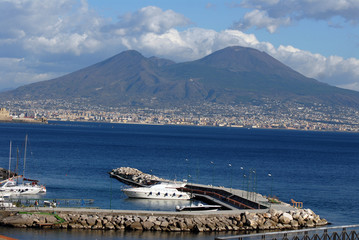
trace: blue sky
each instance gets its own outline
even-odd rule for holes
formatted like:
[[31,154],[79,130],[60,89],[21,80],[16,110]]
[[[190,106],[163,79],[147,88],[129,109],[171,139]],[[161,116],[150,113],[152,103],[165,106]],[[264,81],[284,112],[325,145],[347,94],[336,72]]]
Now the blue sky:
[[0,44],[0,89],[12,88],[30,83],[54,78],[90,65],[129,49],[137,50],[147,57],[152,56],[164,57],[178,62],[198,59],[224,47],[236,45],[255,48],[264,51],[303,74],[329,84],[359,91],[359,13],[359,0],[353,0],[228,0],[76,0],[0,0]]

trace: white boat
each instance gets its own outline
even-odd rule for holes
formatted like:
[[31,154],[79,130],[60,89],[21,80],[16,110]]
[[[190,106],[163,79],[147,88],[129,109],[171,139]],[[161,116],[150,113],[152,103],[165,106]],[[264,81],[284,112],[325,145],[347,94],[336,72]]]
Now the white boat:
[[184,187],[185,183],[178,184],[176,183],[170,183],[163,182],[149,186],[144,187],[132,188],[123,189],[122,191],[130,198],[136,198],[153,199],[176,200],[186,200],[191,198],[190,194],[188,193],[179,191],[178,188]]
[[176,206],[176,211],[216,211],[222,207],[221,205],[209,205],[201,204],[201,203],[197,205],[183,206]]
[[[43,193],[47,192],[45,187],[46,186],[38,185],[36,181],[32,181],[31,183],[27,183],[17,184],[17,183],[16,179],[12,178],[0,182],[1,186],[0,187],[0,195],[26,195]],[[17,177],[20,178],[21,176]]]
[[[10,169],[11,165],[11,150],[12,142],[10,141],[9,167],[9,174],[8,179],[0,182],[0,195],[4,196],[19,195],[26,195],[42,193],[46,193],[46,188],[42,185],[38,185],[38,181],[24,178],[25,170],[26,158],[27,138],[27,134],[25,140],[24,162],[24,166],[23,175],[18,176],[10,177],[11,173]],[[19,180],[22,179],[21,181]],[[24,182],[27,181],[29,182]]]

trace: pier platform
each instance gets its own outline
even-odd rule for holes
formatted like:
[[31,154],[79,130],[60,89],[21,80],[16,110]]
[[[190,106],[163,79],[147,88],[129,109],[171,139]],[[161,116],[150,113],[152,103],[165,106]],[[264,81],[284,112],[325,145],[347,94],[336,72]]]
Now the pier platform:
[[[258,193],[245,191],[245,190],[207,185],[191,183],[186,182],[186,186],[178,190],[192,193],[195,199],[202,201],[208,204],[212,204],[221,205],[224,210],[238,211],[239,210],[261,210],[267,211],[270,209],[274,209],[280,211],[289,211],[298,209],[289,204],[282,202],[276,203],[272,203],[264,196]],[[120,168],[120,171],[115,171],[115,169],[109,172],[111,178],[114,178],[123,183],[129,185],[136,187],[143,187],[148,185],[143,183],[153,183],[158,182],[160,178],[156,177],[156,176],[143,173],[139,170],[126,167],[127,168]],[[169,181],[171,180],[161,179],[161,181]],[[128,173],[135,173],[135,176]],[[152,180],[148,177],[153,177],[153,180]]]

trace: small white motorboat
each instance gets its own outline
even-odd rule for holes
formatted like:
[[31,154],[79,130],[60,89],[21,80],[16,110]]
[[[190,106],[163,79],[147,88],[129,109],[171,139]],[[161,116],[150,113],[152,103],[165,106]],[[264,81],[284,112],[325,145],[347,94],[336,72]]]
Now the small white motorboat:
[[176,211],[216,211],[218,210],[223,206],[219,205],[207,205],[199,203],[198,205],[182,206],[176,206]]

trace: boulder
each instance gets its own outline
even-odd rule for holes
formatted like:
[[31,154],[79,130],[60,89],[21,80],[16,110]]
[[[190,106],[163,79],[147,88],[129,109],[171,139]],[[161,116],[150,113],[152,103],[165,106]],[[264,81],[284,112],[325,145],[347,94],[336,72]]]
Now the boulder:
[[267,219],[269,219],[273,216],[269,213],[263,213],[263,217]]
[[270,219],[266,219],[266,220],[262,226],[261,228],[266,230],[270,229],[274,229],[276,225],[276,221],[275,223],[274,221]]
[[139,222],[134,222],[128,227],[132,230],[143,230],[142,224]]
[[88,217],[90,218],[86,218],[88,219],[86,220],[89,226],[92,226],[96,224],[96,218],[92,217]]
[[292,220],[290,224],[292,227],[292,228],[296,228],[294,229],[299,228],[299,224],[297,220]]
[[146,222],[142,222],[142,225],[143,229],[149,231],[147,230],[151,230],[151,229],[154,225],[154,223],[149,221],[144,221]]
[[254,213],[248,213],[250,214],[246,214],[246,225],[247,225],[253,229],[256,229],[258,225],[258,223],[259,217]]
[[160,226],[164,228],[168,227],[169,223],[167,221],[163,221],[163,223],[162,221]]
[[113,223],[109,222],[108,221],[105,225],[105,229],[112,230],[116,229],[115,228],[115,225]]
[[305,226],[310,228],[315,226],[314,222],[312,221],[314,220],[307,220]]
[[291,215],[288,213],[283,213],[279,218],[280,223],[285,224],[289,224],[293,219],[292,215]]
[[293,219],[298,220],[301,214],[301,212],[299,211],[295,211],[292,215]]
[[26,214],[20,214],[16,215],[7,217],[2,220],[2,224],[11,226],[16,227],[23,227],[32,226],[33,222],[36,217],[32,215]]
[[178,223],[177,221],[177,227],[181,229],[182,230],[183,230],[187,229],[187,225],[183,222],[179,221]]

